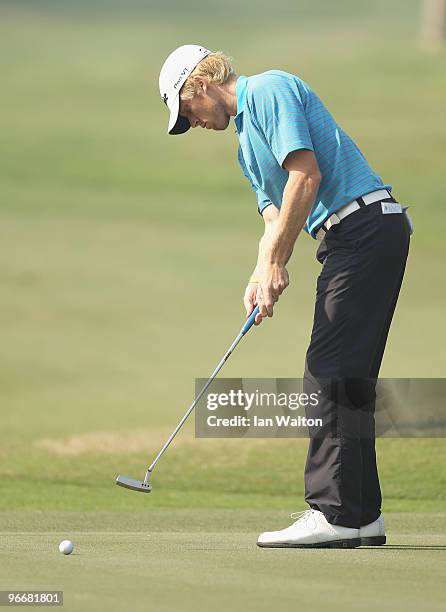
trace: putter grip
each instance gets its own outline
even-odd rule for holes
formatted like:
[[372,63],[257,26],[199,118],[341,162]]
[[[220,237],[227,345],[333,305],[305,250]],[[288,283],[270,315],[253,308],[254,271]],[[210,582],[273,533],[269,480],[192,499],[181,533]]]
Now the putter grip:
[[256,315],[259,313],[259,306],[257,305],[250,315],[248,319],[246,321],[241,331],[241,334],[244,335],[248,332],[254,323]]

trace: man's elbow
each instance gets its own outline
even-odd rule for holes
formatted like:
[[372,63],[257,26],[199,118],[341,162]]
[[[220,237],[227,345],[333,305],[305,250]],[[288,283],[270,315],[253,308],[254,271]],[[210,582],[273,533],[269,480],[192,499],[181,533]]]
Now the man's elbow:
[[322,180],[322,175],[319,169],[315,169],[308,175],[308,179],[311,184],[315,186],[316,189],[318,189],[320,184]]
[[286,158],[284,162],[284,167],[289,173],[289,180],[294,181],[303,181],[317,190],[322,180],[322,175],[314,152],[306,149],[291,152]]
[[317,166],[312,166],[314,167],[295,171],[291,171],[289,174],[288,182],[292,185],[298,186],[299,184],[305,186],[305,188],[317,192],[319,188],[320,184],[322,180],[322,174]]

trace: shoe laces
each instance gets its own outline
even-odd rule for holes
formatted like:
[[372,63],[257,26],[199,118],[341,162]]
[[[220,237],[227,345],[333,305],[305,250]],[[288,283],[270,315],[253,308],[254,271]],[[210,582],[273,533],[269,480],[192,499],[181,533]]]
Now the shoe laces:
[[314,510],[312,509],[308,509],[303,511],[291,513],[290,517],[295,520],[295,524],[299,522],[299,521],[303,521],[307,522],[312,516],[314,512]]

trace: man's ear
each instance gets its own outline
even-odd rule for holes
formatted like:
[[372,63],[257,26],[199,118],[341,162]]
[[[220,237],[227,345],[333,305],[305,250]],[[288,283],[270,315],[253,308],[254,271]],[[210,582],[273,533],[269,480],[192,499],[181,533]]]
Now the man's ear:
[[202,95],[202,94],[207,92],[208,86],[208,80],[202,77],[196,77],[197,95]]

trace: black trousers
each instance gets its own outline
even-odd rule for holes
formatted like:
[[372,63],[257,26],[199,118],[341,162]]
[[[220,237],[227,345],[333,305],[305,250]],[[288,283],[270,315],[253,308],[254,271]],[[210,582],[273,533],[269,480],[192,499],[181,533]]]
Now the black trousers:
[[375,387],[402,281],[409,249],[410,233],[406,214],[383,214],[381,204],[377,202],[355,212],[328,231],[317,252],[317,259],[324,265],[318,279],[313,329],[305,363],[304,386],[306,393],[319,392],[318,406],[307,409],[307,418],[322,417],[323,427],[309,427],[310,440],[305,471],[305,499],[312,508],[320,510],[330,523],[356,528],[374,521],[380,515],[381,493],[376,460],[374,410]]

